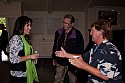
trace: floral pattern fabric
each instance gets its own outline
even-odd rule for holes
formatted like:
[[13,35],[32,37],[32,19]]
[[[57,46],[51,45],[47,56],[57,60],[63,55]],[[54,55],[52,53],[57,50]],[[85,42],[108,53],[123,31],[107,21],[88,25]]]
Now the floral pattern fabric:
[[[11,63],[11,64],[15,64],[20,63],[20,56],[18,55],[21,50],[23,50],[23,43],[20,37],[21,36],[15,35],[14,35],[9,42],[9,47],[10,51],[9,49],[10,54],[9,55],[9,59]],[[19,77],[26,77],[26,72],[22,71],[15,71],[11,70],[10,73],[12,76]]]

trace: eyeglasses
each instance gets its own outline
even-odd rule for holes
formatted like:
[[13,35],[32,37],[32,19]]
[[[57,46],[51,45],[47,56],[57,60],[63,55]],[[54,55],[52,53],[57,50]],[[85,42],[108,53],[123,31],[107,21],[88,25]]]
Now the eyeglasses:
[[67,23],[63,21],[62,23],[66,25],[70,25],[70,23]]

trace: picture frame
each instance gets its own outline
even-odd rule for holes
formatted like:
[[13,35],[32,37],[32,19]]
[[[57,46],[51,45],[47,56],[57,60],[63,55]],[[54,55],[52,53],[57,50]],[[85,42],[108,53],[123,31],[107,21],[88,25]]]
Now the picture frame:
[[118,23],[118,12],[116,11],[98,11],[98,20],[102,19],[107,20],[109,20],[111,25],[117,25]]

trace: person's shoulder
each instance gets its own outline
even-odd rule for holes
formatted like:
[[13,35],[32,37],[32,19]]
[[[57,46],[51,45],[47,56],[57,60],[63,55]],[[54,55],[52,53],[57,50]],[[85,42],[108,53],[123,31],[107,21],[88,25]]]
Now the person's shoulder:
[[64,27],[57,29],[55,33],[62,33],[64,29],[62,28]]
[[74,27],[73,26],[73,30],[74,30],[79,33],[81,33],[79,29]]
[[73,28],[74,32],[75,30],[76,35],[81,35],[82,37],[82,33],[80,32],[81,31],[76,28]]
[[58,28],[57,31],[61,31],[65,29],[62,27],[60,28]]
[[16,40],[20,39],[20,36],[18,35],[13,35],[11,39],[12,40]]
[[105,43],[105,45],[109,48],[116,48],[116,47],[113,43],[109,42]]
[[106,43],[105,44],[105,49],[109,50],[111,52],[119,52],[117,48],[113,43],[109,42],[108,42]]
[[[106,48],[104,49],[111,55],[111,59],[112,58],[115,60],[116,60],[116,58],[120,60],[122,60],[121,54],[117,47],[112,43],[111,42],[107,42],[106,44]],[[109,56],[109,55],[108,54],[108,56]],[[113,55],[114,56],[112,56],[112,55]]]

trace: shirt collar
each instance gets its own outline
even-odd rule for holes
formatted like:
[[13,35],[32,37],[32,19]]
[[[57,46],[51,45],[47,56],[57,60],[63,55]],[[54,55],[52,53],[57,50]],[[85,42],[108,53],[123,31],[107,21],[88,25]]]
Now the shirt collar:
[[105,43],[109,41],[106,39],[105,40],[104,39],[102,43]]

